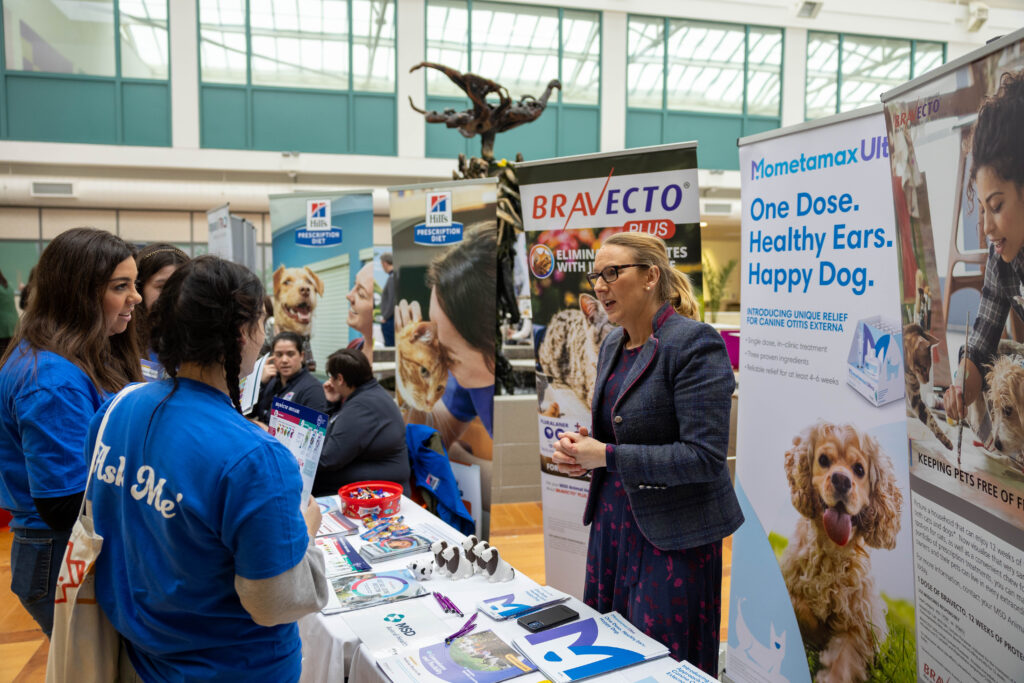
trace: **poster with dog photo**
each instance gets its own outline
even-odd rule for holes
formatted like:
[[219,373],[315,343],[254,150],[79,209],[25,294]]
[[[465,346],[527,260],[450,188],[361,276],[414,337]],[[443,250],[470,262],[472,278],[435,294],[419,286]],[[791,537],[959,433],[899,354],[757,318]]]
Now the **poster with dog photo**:
[[742,296],[736,485],[746,521],[734,537],[727,669],[733,681],[916,682],[913,567],[896,265],[896,233],[890,196],[885,128],[880,106],[740,139]]
[[581,522],[589,486],[589,475],[580,479],[559,473],[552,459],[553,445],[562,432],[591,427],[591,409],[600,346],[613,327],[585,275],[593,270],[594,255],[609,235],[629,230],[650,232],[666,240],[670,264],[689,276],[699,301],[702,284],[696,142],[606,154],[587,155],[518,164],[526,242],[526,263],[529,274],[535,354],[539,443],[548,584],[582,599],[589,531]]
[[920,675],[922,679],[1024,681],[1024,416],[1024,146],[1024,31],[1018,31],[883,96],[895,211],[899,227],[901,312],[907,369],[907,435],[910,445]]
[[[298,193],[269,196],[272,241],[273,273],[270,294],[273,300],[275,332],[292,331],[308,340],[304,346],[307,368],[323,374],[327,358],[333,352],[359,340],[364,333],[353,327],[347,297],[358,280],[361,266],[359,253],[372,247],[372,195],[369,191],[331,193]],[[372,273],[368,273],[371,281],[370,314],[365,316],[372,326]]]
[[396,397],[407,423],[427,424],[438,430],[458,478],[478,472],[479,482],[459,481],[465,502],[471,501],[472,489],[480,490],[480,505],[469,510],[478,525],[478,533],[487,534],[492,484],[495,348],[497,317],[497,266],[496,179],[482,179],[389,188],[392,229],[392,252],[397,280],[397,301],[394,312]]

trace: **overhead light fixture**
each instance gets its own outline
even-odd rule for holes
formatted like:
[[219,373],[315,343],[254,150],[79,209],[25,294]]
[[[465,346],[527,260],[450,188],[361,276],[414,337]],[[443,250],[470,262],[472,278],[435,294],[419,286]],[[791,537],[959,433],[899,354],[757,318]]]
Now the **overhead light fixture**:
[[795,6],[795,13],[798,18],[807,19],[815,19],[822,8],[824,2],[817,0],[799,0]]
[[968,2],[968,15],[966,23],[966,30],[970,32],[977,32],[985,23],[989,16],[989,8],[984,2]]

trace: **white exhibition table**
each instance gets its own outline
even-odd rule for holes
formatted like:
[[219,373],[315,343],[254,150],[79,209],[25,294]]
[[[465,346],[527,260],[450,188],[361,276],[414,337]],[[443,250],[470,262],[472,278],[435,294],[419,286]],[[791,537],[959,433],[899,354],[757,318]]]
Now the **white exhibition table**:
[[[303,661],[301,681],[305,683],[344,681],[347,676],[349,683],[384,682],[389,681],[367,649],[361,645],[358,635],[349,628],[342,613],[327,615],[316,613],[302,618],[298,623],[302,639]],[[483,574],[464,579],[434,578],[422,583],[429,591],[437,591],[451,598],[467,617],[474,613],[478,601],[498,594],[536,587],[538,583],[518,572],[511,582],[490,583]],[[463,535],[407,498],[403,498],[400,513],[414,531],[424,530],[427,537],[442,536],[449,540],[458,542],[464,539]],[[528,633],[513,620],[495,621],[480,613],[476,621],[477,630],[492,630],[509,643],[513,637]],[[391,570],[403,568],[413,559],[432,560],[430,553],[420,553],[373,565],[373,570]],[[598,612],[572,597],[566,604],[580,613],[581,618],[596,616]],[[513,679],[518,682],[527,683],[547,680],[539,671]],[[356,535],[347,537],[357,549],[364,542]],[[433,600],[433,596],[427,595],[413,600]]]

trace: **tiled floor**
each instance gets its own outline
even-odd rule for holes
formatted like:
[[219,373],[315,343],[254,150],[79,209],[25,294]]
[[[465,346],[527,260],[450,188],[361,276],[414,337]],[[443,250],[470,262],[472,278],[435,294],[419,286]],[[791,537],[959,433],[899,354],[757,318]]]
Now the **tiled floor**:
[[[44,681],[48,641],[10,591],[10,551],[13,535],[5,529],[0,534],[0,682],[33,683]],[[491,542],[500,548],[502,556],[518,569],[541,584],[545,583],[545,568],[543,546],[543,526],[541,504],[535,502],[493,505],[491,520]],[[723,584],[723,614],[721,636],[723,643],[727,637],[728,602],[731,570],[731,539],[726,539],[724,551]]]

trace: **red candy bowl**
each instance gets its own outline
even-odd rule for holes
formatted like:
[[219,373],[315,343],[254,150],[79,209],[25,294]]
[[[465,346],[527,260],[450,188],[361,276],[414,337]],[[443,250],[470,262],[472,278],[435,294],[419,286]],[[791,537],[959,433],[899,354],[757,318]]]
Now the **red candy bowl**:
[[350,518],[359,519],[368,516],[386,517],[394,515],[399,512],[403,491],[402,486],[393,482],[381,481],[363,481],[342,486],[338,491],[344,514]]

